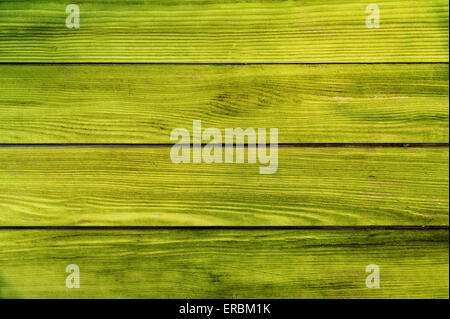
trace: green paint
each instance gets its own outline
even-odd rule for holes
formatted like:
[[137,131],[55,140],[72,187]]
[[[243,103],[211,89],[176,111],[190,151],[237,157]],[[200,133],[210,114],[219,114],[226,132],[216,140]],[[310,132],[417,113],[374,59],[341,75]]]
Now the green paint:
[[[0,231],[0,295],[4,298],[353,298],[448,298],[449,270],[448,262],[449,254],[448,231],[201,231],[187,231]],[[68,275],[65,271],[68,264],[77,264],[80,268],[80,289],[66,289],[65,280]],[[366,287],[366,267],[371,263],[380,267],[380,289],[370,289]]]
[[195,225],[199,226],[218,225],[414,225],[448,225],[449,217],[448,177],[449,159],[448,148],[279,148],[278,173],[271,175],[259,175],[260,164],[173,164],[170,159],[170,147],[154,148],[0,148],[0,203],[2,211],[0,225]]
[[357,142],[380,143],[448,142],[449,105],[448,98],[448,65],[322,65],[318,66],[288,65],[211,66],[169,65],[6,65],[0,66],[0,143],[173,143],[170,139],[171,130],[180,127],[191,130],[193,120],[202,120],[202,127],[231,128],[279,128],[279,143],[353,143]]
[[[230,127],[279,128],[279,143],[335,142],[340,143],[448,143],[448,64],[322,65],[162,65],[0,65],[0,143],[168,143],[171,130],[177,127],[190,128],[193,120],[201,119],[204,127]],[[275,175],[259,175],[258,164],[176,165],[169,161],[169,148],[0,148],[0,226],[85,225],[223,225],[228,226],[273,225],[448,225],[448,148],[397,149],[280,149],[279,170]],[[100,231],[0,231],[0,298],[449,298],[449,231],[238,231],[234,230]],[[0,1],[0,62],[78,62],[239,63],[448,62],[448,1],[380,1],[381,28],[367,29],[365,5],[356,0],[172,0],[168,1],[78,0],[81,11],[81,29],[66,29],[65,1]],[[81,269],[81,289],[68,289],[65,285],[67,264],[78,264]],[[366,265],[377,264],[381,272],[381,289],[369,289],[365,287]]]
[[363,3],[358,0],[295,0],[291,1],[239,0],[190,0],[127,1],[123,0],[77,0],[81,12],[79,29],[68,29],[65,24],[67,16],[65,8],[70,2],[60,0],[10,1],[2,0],[0,4],[0,62],[185,62],[212,63],[235,62],[290,62],[301,63],[326,62],[448,62],[448,0],[421,0],[413,1],[383,0],[377,1],[380,11],[381,25],[379,29],[369,29],[366,25],[366,6],[371,2]]

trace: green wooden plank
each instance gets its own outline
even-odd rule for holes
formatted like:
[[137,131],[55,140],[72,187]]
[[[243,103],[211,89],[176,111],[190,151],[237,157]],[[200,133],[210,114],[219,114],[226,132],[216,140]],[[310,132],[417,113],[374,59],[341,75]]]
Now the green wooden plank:
[[192,131],[193,120],[201,119],[203,128],[214,127],[223,130],[228,127],[279,128],[279,143],[337,142],[342,143],[367,142],[390,143],[449,142],[448,65],[248,65],[244,66],[138,65],[0,65],[0,143],[171,143],[170,134],[174,128],[182,127]]
[[71,2],[52,0],[18,1],[4,1],[0,1],[0,62],[198,62],[202,63],[241,62],[299,62],[303,63],[320,62],[448,62],[448,0],[419,0],[415,1],[381,0],[376,2],[380,11],[380,28],[368,28],[366,24],[366,6],[371,2],[363,3],[358,0],[295,0],[291,1],[275,0],[188,0],[129,1],[121,0],[77,0],[80,10],[80,29],[70,29],[66,27],[66,6]]
[[[448,231],[240,231],[234,230],[214,231],[84,231],[0,231],[0,298],[246,298],[449,298],[449,240]],[[372,264],[378,265],[380,273],[380,288],[366,288],[366,267]],[[79,266],[80,288],[66,288],[66,268],[70,263]]]
[[0,225],[32,226],[49,225],[235,225],[243,226],[256,225],[449,225],[449,148],[317,148],[279,148],[278,172],[271,175],[259,175],[259,169],[262,164],[175,164],[170,161],[170,148],[0,148]]

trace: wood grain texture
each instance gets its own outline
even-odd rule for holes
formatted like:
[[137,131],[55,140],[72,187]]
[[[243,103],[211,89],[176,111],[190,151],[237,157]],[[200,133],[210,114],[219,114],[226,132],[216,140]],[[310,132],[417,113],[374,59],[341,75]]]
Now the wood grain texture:
[[378,143],[448,143],[449,123],[448,81],[449,67],[444,65],[251,65],[243,66],[133,65],[0,65],[0,143],[170,143],[170,133],[174,128],[182,127],[192,131],[192,120],[201,119],[203,128],[214,127],[223,130],[228,127],[279,128],[279,143],[353,143],[357,142]]
[[65,26],[67,1],[47,0],[25,1],[0,1],[0,62],[179,62],[212,63],[235,62],[255,63],[268,62],[294,62],[298,63],[329,62],[448,62],[448,0],[423,0],[411,1],[383,0],[377,1],[380,11],[380,29],[369,29],[366,25],[366,3],[356,0],[295,0],[291,1],[273,0],[188,0],[129,1],[121,0],[77,0],[81,13],[79,29],[69,29]]
[[[449,298],[449,240],[448,231],[383,231],[379,232],[357,231],[185,231],[0,231],[0,298],[224,298]],[[64,271],[69,263],[80,266],[80,289],[66,289],[65,281],[68,274]],[[366,267],[370,264],[377,264],[380,270],[380,289],[366,289]]]
[[0,171],[0,225],[34,226],[51,225],[145,225],[149,226],[192,225],[201,226],[214,225],[261,226],[291,225],[448,225],[449,217],[448,173],[449,165],[449,149],[435,148],[410,149],[392,148],[353,149],[349,148],[279,148],[278,172],[272,175],[259,175],[260,164],[175,164],[170,161],[170,148],[0,148],[0,160],[2,167]]

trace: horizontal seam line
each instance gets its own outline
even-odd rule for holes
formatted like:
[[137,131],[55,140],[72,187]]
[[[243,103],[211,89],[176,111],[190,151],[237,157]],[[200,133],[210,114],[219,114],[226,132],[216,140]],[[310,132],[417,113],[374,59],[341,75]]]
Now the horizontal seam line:
[[[150,143],[146,144],[142,143],[25,143],[21,144],[15,143],[4,143],[0,144],[0,148],[51,148],[55,147],[60,148],[68,148],[72,147],[81,148],[145,148],[171,147],[175,145],[182,147],[202,147],[206,146],[217,147],[257,147],[261,144],[203,144],[190,144]],[[448,148],[450,143],[277,143],[278,147],[319,148],[396,148],[420,148],[441,147]],[[262,146],[270,146],[270,143],[263,143]]]
[[384,65],[409,65],[432,64],[449,64],[449,61],[434,61],[430,62],[258,62],[217,62],[213,63],[191,62],[0,62],[0,65],[209,65],[213,66],[228,65],[243,65],[241,66],[250,65]]
[[383,231],[387,230],[402,231],[420,231],[449,230],[449,226],[0,226],[0,230],[63,230],[124,230],[366,230]]

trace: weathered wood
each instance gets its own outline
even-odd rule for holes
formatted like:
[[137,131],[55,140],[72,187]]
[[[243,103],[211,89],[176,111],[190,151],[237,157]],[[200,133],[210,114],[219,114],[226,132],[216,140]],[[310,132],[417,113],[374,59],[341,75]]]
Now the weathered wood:
[[222,130],[228,127],[279,128],[279,143],[307,143],[326,142],[351,143],[358,142],[381,143],[433,143],[449,141],[448,65],[254,65],[242,66],[140,65],[0,65],[0,143],[170,143],[170,132],[178,126],[192,130],[192,121],[200,119],[204,128],[216,127]]
[[436,148],[406,149],[398,148],[318,148],[279,148],[278,172],[272,175],[259,175],[259,167],[263,164],[173,164],[170,158],[170,148],[0,148],[0,225],[28,226],[33,225],[215,225],[339,225],[448,225],[449,217],[449,157],[448,149]]
[[[192,120],[202,120],[203,127],[279,128],[279,143],[448,143],[448,0],[380,1],[381,28],[367,29],[365,5],[356,0],[188,0],[129,1],[119,0],[80,0],[81,29],[68,29],[65,25],[67,2],[54,0],[0,1],[0,63],[47,63],[86,62],[167,63],[163,65],[0,65],[0,144],[45,143],[170,143],[170,132],[179,126],[191,130]],[[175,164],[170,161],[169,148],[56,148],[0,147],[0,226],[280,226],[449,225],[449,156],[447,148],[390,149],[374,148],[280,148],[277,174],[259,175],[259,164]],[[0,298],[449,298],[449,230],[398,231],[346,230],[110,230],[0,230]],[[67,289],[65,269],[70,263],[81,266],[81,289]],[[381,267],[381,289],[368,289],[365,284],[369,263]],[[443,62],[439,64],[395,64],[399,62]],[[214,65],[210,63],[236,63],[240,65]]]
[[[84,231],[0,231],[0,298],[449,298],[449,240],[448,231],[239,231],[232,230],[215,231]],[[80,269],[80,288],[66,289],[66,266],[75,263]],[[366,288],[366,267],[371,264],[378,265],[380,272],[380,288]]]
[[367,28],[366,23],[366,6],[371,2],[363,3],[358,0],[295,0],[291,1],[273,0],[189,0],[128,1],[122,0],[82,0],[76,1],[81,11],[79,29],[67,29],[66,24],[66,6],[71,2],[51,0],[19,1],[1,0],[0,5],[0,62],[193,62],[197,63],[250,62],[294,62],[299,63],[328,62],[448,62],[448,0],[421,0],[413,1],[381,0],[376,2],[380,9],[380,28]]

